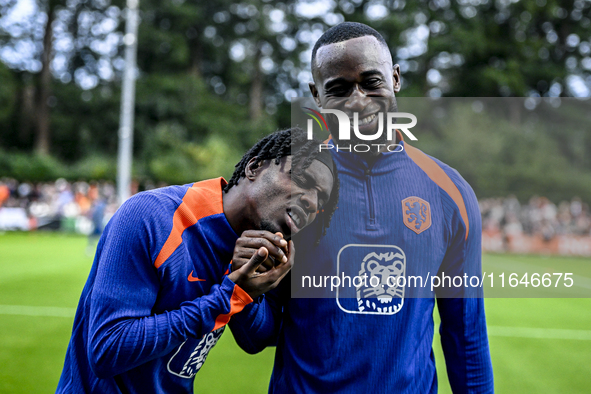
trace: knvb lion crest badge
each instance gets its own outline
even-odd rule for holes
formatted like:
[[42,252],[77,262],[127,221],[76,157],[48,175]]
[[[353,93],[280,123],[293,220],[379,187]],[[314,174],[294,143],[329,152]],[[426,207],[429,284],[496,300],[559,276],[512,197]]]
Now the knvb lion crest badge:
[[[343,278],[343,285],[336,288],[336,301],[339,308],[344,312],[354,314],[387,315],[393,315],[399,312],[403,307],[406,287],[406,257],[404,252],[400,247],[393,245],[349,244],[342,247],[337,256],[337,276]],[[347,285],[346,278],[350,279]]]
[[404,223],[406,226],[417,234],[419,234],[428,229],[432,225],[431,216],[430,204],[426,201],[418,197],[413,196],[402,200],[403,218]]

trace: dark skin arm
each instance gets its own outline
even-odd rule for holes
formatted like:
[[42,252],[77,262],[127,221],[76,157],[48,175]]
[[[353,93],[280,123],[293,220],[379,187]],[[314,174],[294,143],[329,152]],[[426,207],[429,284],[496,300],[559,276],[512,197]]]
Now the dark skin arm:
[[[265,231],[266,234],[261,237],[240,237],[242,238],[252,238],[240,246],[235,247],[235,256],[238,252],[238,263],[233,259],[234,271],[228,275],[228,278],[245,291],[254,299],[266,292],[276,287],[287,274],[291,268],[293,264],[295,256],[294,246],[292,241],[287,242],[283,238]],[[245,257],[240,257],[248,248],[254,251],[246,263],[243,263]],[[271,238],[277,240],[269,245],[270,249],[267,249],[267,245],[269,234]],[[245,247],[249,245],[254,246],[259,244],[264,245],[256,248]],[[269,257],[271,256],[270,251],[276,256],[273,257],[275,264]],[[262,271],[261,266],[266,263],[265,271]],[[285,249],[281,247],[285,242],[286,246]]]

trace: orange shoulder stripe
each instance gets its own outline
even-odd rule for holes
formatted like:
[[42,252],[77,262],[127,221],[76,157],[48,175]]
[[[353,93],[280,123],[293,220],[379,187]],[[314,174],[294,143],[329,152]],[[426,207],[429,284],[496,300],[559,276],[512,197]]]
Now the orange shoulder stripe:
[[463,198],[459,190],[455,184],[440,166],[420,150],[411,146],[406,143],[404,147],[408,155],[429,177],[433,181],[446,192],[447,192],[457,205],[460,211],[461,216],[466,226],[466,240],[469,232],[469,223],[466,206]]
[[165,243],[159,253],[154,263],[156,270],[169,258],[182,242],[182,233],[189,227],[195,224],[199,220],[205,217],[221,213],[223,213],[223,208],[222,193],[221,188],[227,183],[222,177],[194,183],[189,189],[188,189],[179,206],[176,210],[173,217],[173,226],[169,235]]
[[219,328],[227,324],[230,320],[231,316],[241,311],[247,305],[254,301],[244,290],[237,285],[235,285],[233,291],[230,301],[231,308],[229,313],[220,315],[216,318],[214,327],[212,331],[214,331]]

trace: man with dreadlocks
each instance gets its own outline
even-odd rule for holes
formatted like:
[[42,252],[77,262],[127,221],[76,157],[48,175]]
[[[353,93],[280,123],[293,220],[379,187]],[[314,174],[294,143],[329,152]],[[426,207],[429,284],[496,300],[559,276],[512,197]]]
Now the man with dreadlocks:
[[[490,393],[494,391],[483,298],[476,289],[462,286],[422,290],[419,284],[411,288],[411,278],[443,277],[461,277],[481,275],[481,225],[477,199],[468,183],[452,168],[420,151],[404,141],[400,132],[388,134],[377,132],[380,114],[397,112],[396,93],[401,89],[399,65],[394,64],[386,41],[376,30],[359,23],[345,22],[328,30],[319,38],[312,51],[312,74],[311,93],[317,105],[324,110],[337,109],[358,123],[349,136],[341,136],[339,124],[328,114],[325,118],[333,137],[325,146],[348,146],[367,143],[362,137],[383,135],[378,148],[363,152],[331,149],[340,180],[339,205],[326,236],[314,247],[314,225],[298,234],[295,244],[299,251],[293,281],[286,280],[266,296],[270,310],[265,314],[240,315],[233,323],[233,333],[239,345],[249,352],[256,352],[270,344],[277,344],[274,367],[269,389],[270,393],[437,393],[437,377],[432,347],[434,331],[433,314],[436,302],[441,320],[439,331],[451,388],[456,393]],[[368,275],[379,280],[377,285],[358,286],[351,293],[326,292],[320,297],[299,297],[304,286],[297,276],[303,267],[310,276]],[[408,284],[393,286],[386,279],[409,279]],[[393,145],[403,149],[388,150]]]
[[194,378],[231,317],[253,301],[263,302],[261,295],[276,286],[290,269],[294,258],[294,247],[290,237],[312,222],[319,211],[334,212],[338,195],[338,187],[331,157],[316,150],[317,142],[308,141],[303,131],[295,128],[276,132],[258,142],[239,162],[229,184],[222,177],[182,186],[172,186],[137,194],[123,204],[106,227],[99,243],[95,259],[79,303],[57,393],[192,393]]

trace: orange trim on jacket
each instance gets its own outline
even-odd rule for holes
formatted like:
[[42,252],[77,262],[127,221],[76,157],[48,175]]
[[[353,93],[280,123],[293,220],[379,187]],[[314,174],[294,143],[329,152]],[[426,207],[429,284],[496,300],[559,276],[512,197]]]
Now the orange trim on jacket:
[[223,326],[229,322],[231,316],[241,311],[247,305],[254,301],[246,292],[237,285],[235,285],[230,301],[231,308],[229,313],[220,315],[216,318],[214,327],[212,331],[213,331]]
[[221,177],[195,183],[188,189],[179,206],[176,210],[173,217],[173,226],[167,239],[155,260],[154,265],[157,269],[169,258],[182,242],[182,235],[185,230],[195,224],[202,218],[216,214],[223,213],[223,203],[220,183],[222,187],[228,183]]
[[440,187],[452,198],[457,205],[466,227],[466,234],[465,238],[467,239],[469,231],[469,223],[466,206],[463,198],[459,190],[455,184],[440,166],[432,159],[420,150],[405,143],[405,149],[408,156]]

